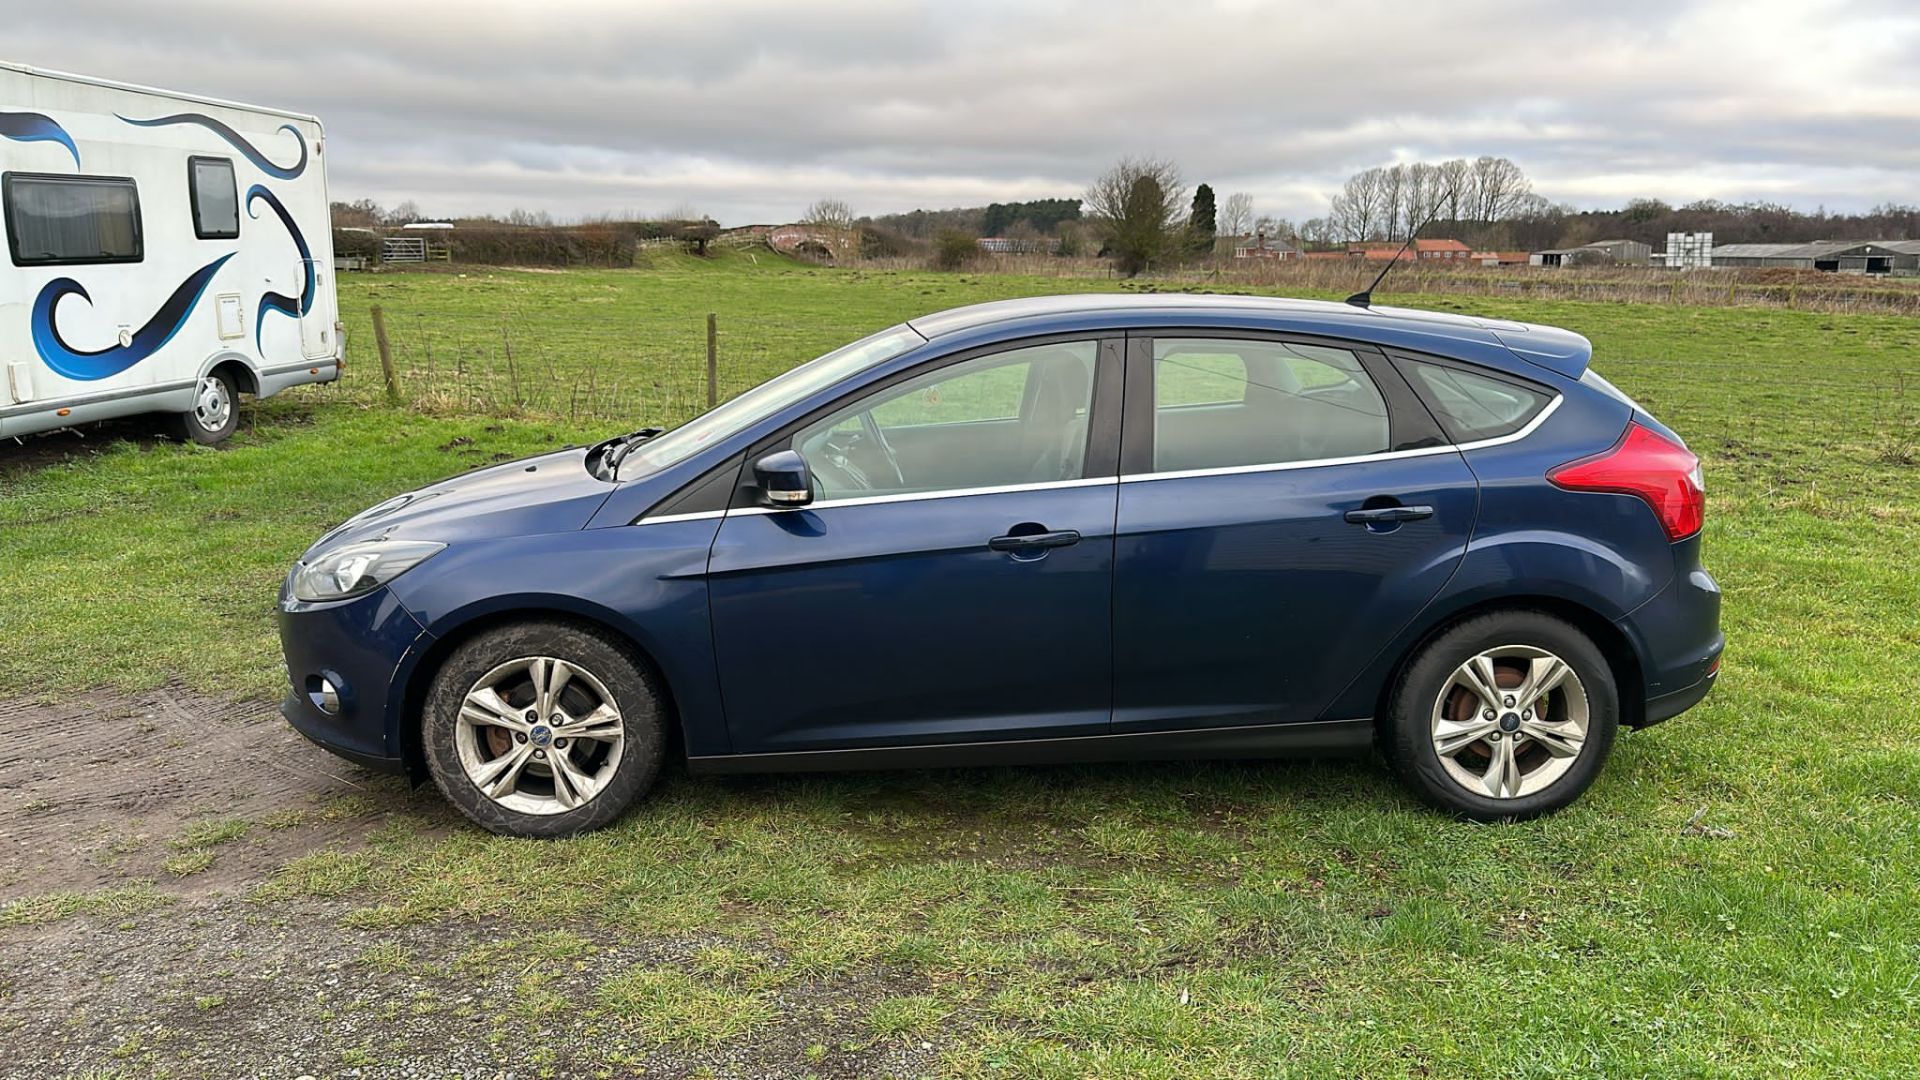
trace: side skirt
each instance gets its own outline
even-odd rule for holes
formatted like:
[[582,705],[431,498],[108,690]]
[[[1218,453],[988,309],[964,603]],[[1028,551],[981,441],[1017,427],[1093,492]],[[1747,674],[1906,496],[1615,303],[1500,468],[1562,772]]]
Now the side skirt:
[[1191,730],[1007,741],[703,756],[687,758],[690,773],[709,774],[939,768],[1136,761],[1329,756],[1363,753],[1373,742],[1374,721],[1358,719]]

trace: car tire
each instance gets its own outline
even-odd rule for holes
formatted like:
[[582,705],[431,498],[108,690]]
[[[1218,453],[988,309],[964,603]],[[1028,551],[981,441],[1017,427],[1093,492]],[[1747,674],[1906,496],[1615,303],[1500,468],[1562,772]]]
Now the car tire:
[[654,675],[619,642],[594,626],[543,619],[486,630],[455,648],[437,670],[425,700],[421,737],[428,770],[442,793],[472,821],[493,833],[555,839],[607,826],[653,787],[661,765],[665,740],[663,698]]
[[237,386],[233,378],[224,372],[214,372],[202,377],[194,388],[194,405],[186,411],[173,416],[171,425],[174,435],[181,440],[211,446],[224,441],[237,427],[239,400]]
[[[1542,611],[1515,609],[1474,616],[1454,625],[1424,645],[1402,672],[1392,690],[1380,735],[1383,753],[1398,775],[1429,804],[1477,821],[1523,820],[1558,810],[1573,802],[1591,785],[1611,751],[1619,723],[1618,692],[1610,665],[1597,646],[1575,626]],[[1534,687],[1552,683],[1537,696]]]

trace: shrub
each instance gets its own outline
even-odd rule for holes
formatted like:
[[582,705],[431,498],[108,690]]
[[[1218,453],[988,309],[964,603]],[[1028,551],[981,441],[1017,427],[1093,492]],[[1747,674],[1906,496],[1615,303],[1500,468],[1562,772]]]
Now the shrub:
[[964,268],[978,257],[979,247],[975,239],[965,232],[955,229],[944,229],[937,233],[934,242],[934,265],[941,270],[956,270]]

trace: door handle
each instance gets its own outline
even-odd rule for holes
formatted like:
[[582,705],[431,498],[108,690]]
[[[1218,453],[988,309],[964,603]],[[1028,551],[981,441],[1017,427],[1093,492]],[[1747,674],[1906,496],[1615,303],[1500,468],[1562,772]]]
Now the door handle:
[[1435,514],[1434,507],[1422,505],[1414,506],[1391,506],[1347,511],[1344,516],[1345,522],[1366,525],[1392,524],[1429,518]]
[[1081,538],[1081,534],[1073,529],[1023,534],[1010,534],[993,537],[988,542],[988,547],[992,550],[1011,553],[1023,553],[1076,544]]

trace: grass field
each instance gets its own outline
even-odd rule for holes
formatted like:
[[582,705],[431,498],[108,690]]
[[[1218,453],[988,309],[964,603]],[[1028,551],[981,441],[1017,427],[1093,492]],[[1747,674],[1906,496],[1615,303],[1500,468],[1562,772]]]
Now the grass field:
[[[558,844],[439,834],[403,812],[361,847],[298,858],[253,894],[268,908],[316,896],[346,898],[358,927],[483,920],[688,942],[692,959],[610,976],[590,1001],[557,1001],[537,966],[519,982],[525,1010],[584,1010],[645,1040],[685,1045],[754,1038],[799,987],[827,995],[881,973],[887,992],[859,997],[860,1039],[807,1048],[806,1066],[832,1076],[857,1041],[930,1040],[954,1075],[1206,1077],[1327,1076],[1911,1076],[1920,1067],[1920,830],[1920,324],[1897,316],[1509,301],[1470,304],[1475,311],[1566,326],[1594,339],[1597,368],[1683,433],[1705,460],[1710,502],[1706,557],[1725,590],[1728,661],[1717,693],[1681,720],[1624,738],[1602,780],[1580,804],[1550,820],[1495,828],[1448,821],[1416,807],[1375,763],[1197,765],[696,781],[671,770],[657,796],[606,833]],[[280,691],[271,597],[288,562],[325,527],[384,496],[475,464],[689,414],[701,406],[705,313],[719,313],[728,391],[900,318],[962,303],[1037,292],[1119,287],[1118,282],[821,270],[736,257],[711,265],[671,257],[646,272],[394,274],[343,281],[354,362],[343,384],[264,403],[228,450],[120,443],[63,464],[0,464],[0,694],[58,696],[104,685],[139,690],[176,678],[197,689],[266,697]],[[365,311],[386,308],[417,409],[381,405]],[[86,910],[72,899],[14,911]],[[561,961],[587,945],[549,938]]]

